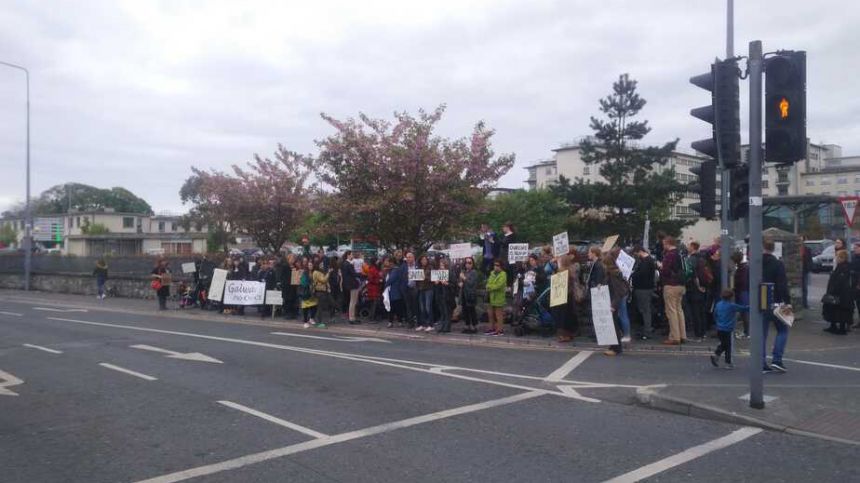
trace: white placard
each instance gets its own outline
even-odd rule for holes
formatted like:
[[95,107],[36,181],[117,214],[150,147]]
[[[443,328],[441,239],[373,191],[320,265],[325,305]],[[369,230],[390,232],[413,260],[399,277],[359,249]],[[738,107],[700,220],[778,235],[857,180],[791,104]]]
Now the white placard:
[[277,290],[266,290],[265,293],[265,305],[283,305],[282,292]]
[[569,250],[569,240],[567,231],[553,236],[553,255],[557,257],[568,254]]
[[625,280],[629,280],[632,273],[635,262],[635,259],[626,253],[625,251],[621,250],[616,260],[616,264],[623,276]]
[[252,281],[244,281],[232,280],[226,282],[225,286],[223,303],[226,305],[263,305],[265,301],[265,283]]
[[508,261],[512,263],[517,262],[523,262],[528,259],[529,251],[529,243],[513,243],[508,245]]
[[454,260],[463,259],[472,256],[472,251],[470,243],[463,243],[459,244],[454,244],[450,245],[449,251],[449,257]]
[[774,247],[773,254],[776,258],[781,260],[783,257],[783,243],[781,242],[774,242]]
[[256,266],[256,262],[248,262],[248,266],[249,272],[253,271],[254,267]]
[[449,277],[449,270],[431,270],[431,281],[434,282],[448,281]]
[[424,270],[422,269],[409,269],[408,272],[408,281],[423,281],[424,279]]
[[531,271],[526,272],[524,278],[524,283],[527,284],[532,285],[535,283],[536,279],[536,274],[535,272],[530,270]]
[[182,272],[186,274],[193,273],[196,271],[195,263],[193,262],[188,262],[186,263],[182,263],[181,266]]
[[214,301],[221,301],[225,285],[228,272],[227,270],[217,268],[213,270],[213,275],[208,296],[208,299]]
[[598,345],[617,345],[618,341],[612,314],[609,288],[605,284],[591,289],[592,320]]

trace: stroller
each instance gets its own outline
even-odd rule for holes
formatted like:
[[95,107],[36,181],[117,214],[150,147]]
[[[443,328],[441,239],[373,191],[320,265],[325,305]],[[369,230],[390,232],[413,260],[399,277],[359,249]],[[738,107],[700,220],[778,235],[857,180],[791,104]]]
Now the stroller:
[[515,336],[521,336],[531,333],[538,332],[544,337],[548,337],[552,335],[555,330],[555,324],[549,310],[549,304],[550,288],[546,288],[542,293],[532,300],[526,299],[521,301],[519,312],[515,314],[512,325]]

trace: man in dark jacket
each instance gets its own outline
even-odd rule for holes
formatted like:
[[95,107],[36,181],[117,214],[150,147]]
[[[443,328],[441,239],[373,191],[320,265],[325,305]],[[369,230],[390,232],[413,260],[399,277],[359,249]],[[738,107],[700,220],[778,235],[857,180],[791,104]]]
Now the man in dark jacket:
[[713,278],[710,274],[708,262],[708,254],[700,249],[700,243],[696,241],[691,241],[688,246],[689,253],[687,262],[692,268],[692,277],[687,281],[685,298],[688,305],[691,318],[691,323],[696,341],[701,341],[705,335],[707,324],[707,301],[708,291]]
[[634,300],[638,311],[642,319],[643,326],[641,336],[641,340],[648,340],[653,334],[651,306],[652,308],[652,298],[654,293],[656,264],[653,258],[644,247],[638,246],[633,250],[638,259],[634,266],[631,278],[632,282]]
[[663,259],[660,274],[663,285],[663,293],[666,316],[669,322],[670,330],[669,338],[663,342],[667,345],[677,345],[686,339],[685,319],[682,304],[685,292],[683,260],[680,255],[674,237],[666,236],[663,240]]
[[[762,364],[764,372],[787,372],[782,358],[786,348],[788,337],[788,326],[775,317],[770,309],[763,314],[762,322],[763,326],[762,343]],[[762,275],[762,283],[774,283],[774,303],[790,303],[790,299],[785,269],[783,263],[773,255],[774,242],[766,239],[763,244]],[[775,325],[777,332],[773,348],[771,363],[768,367],[766,356],[766,343],[768,336],[768,331],[771,324]]]
[[360,283],[353,264],[353,255],[351,251],[347,250],[344,254],[344,261],[341,265],[341,281],[344,297],[349,296],[348,317],[349,323],[354,325],[360,323],[356,315]]
[[[860,313],[860,242],[855,242],[852,247],[852,256],[850,258],[851,285],[854,290],[854,302],[856,305],[858,313]],[[835,256],[834,258],[834,268],[835,266]],[[852,310],[852,319],[853,317],[853,308]],[[851,324],[849,324],[849,332]]]
[[[800,250],[801,248],[802,266],[802,305],[804,309],[809,309],[808,300],[808,290],[810,274],[812,269],[813,262],[812,258],[812,254],[808,247],[803,243],[801,243]],[[802,242],[806,241],[806,236],[802,237]]]

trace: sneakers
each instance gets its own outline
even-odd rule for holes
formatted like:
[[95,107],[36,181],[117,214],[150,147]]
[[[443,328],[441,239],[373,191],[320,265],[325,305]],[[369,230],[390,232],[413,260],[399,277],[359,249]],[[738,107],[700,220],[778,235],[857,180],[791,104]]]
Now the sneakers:
[[770,366],[773,370],[782,373],[788,372],[781,360],[778,362],[771,362]]
[[503,330],[499,330],[497,331],[496,331],[491,335],[496,336],[501,336],[505,334]]
[[632,340],[630,336],[625,336],[621,338],[621,342],[624,343],[628,343]]
[[423,331],[424,329],[424,327],[422,326],[418,326],[413,329],[417,332]]
[[486,336],[492,336],[496,335],[496,331],[492,329],[485,331],[484,334]]
[[734,369],[734,365],[731,363],[725,363],[727,364],[723,367],[728,370],[732,370]]
[[606,350],[604,353],[604,355],[612,357],[617,356],[617,352],[613,350],[609,349],[611,350]]
[[306,329],[310,328],[312,326],[307,322],[303,324],[303,327]]
[[716,368],[719,368],[720,366],[719,361],[719,357],[716,355],[710,355],[710,361],[712,365]]
[[762,371],[763,374],[767,374],[775,372],[774,371],[774,369],[772,367],[768,365],[764,365]]
[[431,326],[428,326],[424,328],[425,333],[426,332],[431,332],[435,329]]

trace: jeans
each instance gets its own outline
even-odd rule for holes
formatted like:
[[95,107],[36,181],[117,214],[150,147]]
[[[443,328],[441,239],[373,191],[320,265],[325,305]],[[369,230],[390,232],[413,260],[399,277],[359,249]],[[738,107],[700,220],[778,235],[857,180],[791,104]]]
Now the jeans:
[[[749,312],[744,312],[740,313],[743,324],[743,332],[745,336],[749,336]],[[749,305],[749,292],[741,292],[736,295],[736,303],[742,305]]]
[[433,289],[423,289],[418,292],[419,304],[419,311],[418,326],[431,326],[433,322]]
[[308,324],[310,320],[314,320],[316,316],[317,312],[317,306],[316,305],[309,307],[301,309],[304,322]]
[[777,332],[773,347],[772,358],[772,363],[781,363],[787,345],[788,337],[788,327],[780,321],[770,312],[763,313],[762,327],[763,331],[762,342],[762,365],[765,366],[767,365],[766,347],[769,328],[772,322],[776,326]]
[[630,335],[631,325],[629,317],[627,300],[625,299],[621,301],[619,306],[618,313],[619,323],[624,337],[629,337]]
[[447,286],[438,285],[434,289],[434,302],[439,316],[437,322],[439,331],[446,331],[450,330],[450,324],[451,312],[448,303],[448,290]]
[[682,306],[682,302],[685,292],[685,287],[678,285],[668,285],[664,287],[664,298],[665,312],[668,319],[670,331],[669,336],[670,340],[678,342],[686,338],[686,333],[685,320]]
[[418,319],[419,315],[418,297],[418,293],[417,288],[413,287],[408,287],[405,299],[405,303],[406,309],[407,320],[410,325]]
[[166,303],[168,295],[162,294],[159,293],[157,297],[158,298],[158,302],[159,310],[166,310]]
[[718,346],[715,351],[715,354],[718,358],[721,354],[725,353],[725,361],[728,365],[732,363],[732,331],[724,331],[718,330],[717,334],[720,342]]
[[103,297],[105,293],[105,280],[97,280],[97,292],[99,297]]
[[653,289],[638,289],[634,291],[634,300],[636,307],[642,318],[643,324],[642,334],[648,336],[653,334],[652,319],[652,303]]
[[695,337],[700,338],[705,336],[707,324],[706,295],[694,288],[686,293],[686,296],[689,307],[690,314],[692,319],[691,322]]

